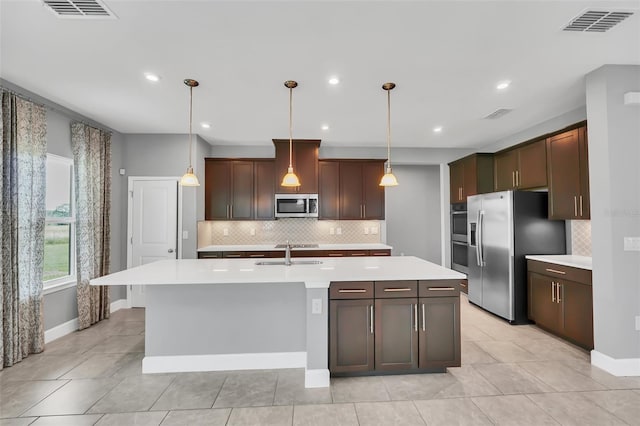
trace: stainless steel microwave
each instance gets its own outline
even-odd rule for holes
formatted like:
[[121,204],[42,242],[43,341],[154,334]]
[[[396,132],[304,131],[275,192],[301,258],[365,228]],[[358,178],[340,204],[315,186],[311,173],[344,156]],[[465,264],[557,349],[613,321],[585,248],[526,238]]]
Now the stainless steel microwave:
[[275,194],[275,218],[307,217],[318,218],[318,194]]

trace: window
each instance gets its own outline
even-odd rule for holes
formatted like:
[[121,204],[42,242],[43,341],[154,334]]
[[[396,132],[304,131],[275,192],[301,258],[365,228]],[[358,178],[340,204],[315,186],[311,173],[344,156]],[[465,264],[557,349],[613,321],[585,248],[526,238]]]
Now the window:
[[75,260],[75,213],[73,207],[74,192],[73,187],[73,160],[51,154],[47,154],[46,186],[46,211],[44,261],[43,280],[45,289],[75,282],[76,269]]

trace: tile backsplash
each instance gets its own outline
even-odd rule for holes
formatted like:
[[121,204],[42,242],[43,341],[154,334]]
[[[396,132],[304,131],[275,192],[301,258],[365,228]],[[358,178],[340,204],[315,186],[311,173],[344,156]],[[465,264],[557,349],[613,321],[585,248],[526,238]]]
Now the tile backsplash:
[[571,254],[592,257],[591,242],[591,224],[590,220],[574,220],[570,221],[571,226]]
[[270,221],[198,221],[198,248],[213,245],[259,244],[282,243],[288,240],[294,243],[344,244],[355,243],[379,243],[385,241],[385,222],[376,220],[361,221],[357,220],[342,221],[320,220],[309,218],[287,218]]

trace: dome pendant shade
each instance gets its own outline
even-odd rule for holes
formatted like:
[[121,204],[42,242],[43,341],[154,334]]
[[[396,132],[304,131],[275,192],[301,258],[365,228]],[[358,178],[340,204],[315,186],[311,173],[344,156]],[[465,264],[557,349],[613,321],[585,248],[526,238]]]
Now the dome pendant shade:
[[390,91],[394,89],[396,85],[391,82],[387,82],[382,85],[382,87],[387,93],[387,149],[388,151],[386,172],[381,179],[379,185],[384,187],[389,186],[397,186],[398,182],[396,178],[392,172],[390,154],[391,135],[390,112],[391,109],[390,104]]
[[280,186],[287,187],[297,187],[301,186],[299,179],[293,170],[292,163],[292,92],[293,88],[297,87],[298,83],[292,80],[288,80],[283,83],[289,90],[289,160],[289,164],[287,172],[283,178]]
[[188,86],[190,91],[189,118],[189,165],[186,172],[180,180],[180,185],[183,186],[195,187],[200,186],[199,181],[193,170],[192,163],[192,104],[193,95],[192,94],[193,88],[198,86],[199,82],[195,80],[191,79],[185,79],[184,84]]

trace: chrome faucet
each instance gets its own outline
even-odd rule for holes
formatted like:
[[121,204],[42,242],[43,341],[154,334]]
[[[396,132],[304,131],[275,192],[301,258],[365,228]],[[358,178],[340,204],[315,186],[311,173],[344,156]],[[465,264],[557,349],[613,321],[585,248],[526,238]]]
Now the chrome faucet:
[[292,265],[291,258],[291,245],[289,240],[286,241],[285,250],[285,264],[286,266],[290,266]]

